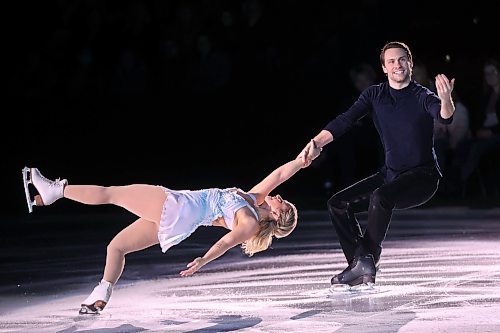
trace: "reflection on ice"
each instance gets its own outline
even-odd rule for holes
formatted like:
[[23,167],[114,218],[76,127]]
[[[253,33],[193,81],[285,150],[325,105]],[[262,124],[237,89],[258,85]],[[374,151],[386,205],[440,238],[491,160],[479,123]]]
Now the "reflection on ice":
[[[302,242],[299,250],[294,252],[292,243],[277,243],[275,254],[245,258],[233,253],[188,278],[179,277],[176,273],[141,279],[125,278],[118,283],[109,303],[100,315],[92,316],[78,315],[79,305],[93,285],[89,284],[86,290],[51,289],[47,295],[40,296],[30,305],[9,307],[5,300],[1,306],[0,332],[148,332],[152,331],[187,332],[392,332],[495,332],[500,326],[500,249],[498,245],[499,225],[491,222],[488,237],[464,237],[451,239],[422,237],[395,238],[385,241],[381,265],[375,285],[365,290],[331,291],[329,283],[331,276],[345,268],[346,263],[340,250],[326,247],[307,251],[307,242]],[[128,266],[130,276],[149,268],[148,264]],[[450,221],[449,227],[462,223],[469,226],[473,221]],[[319,238],[311,237],[316,245]]]

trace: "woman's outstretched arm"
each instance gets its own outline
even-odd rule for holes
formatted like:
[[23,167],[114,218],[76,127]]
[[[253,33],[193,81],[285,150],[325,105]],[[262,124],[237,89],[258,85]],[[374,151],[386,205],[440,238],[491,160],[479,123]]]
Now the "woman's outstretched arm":
[[310,165],[311,161],[303,161],[300,155],[294,159],[282,165],[274,170],[260,182],[252,188],[249,192],[255,195],[258,206],[263,203],[266,196],[273,190],[281,184],[289,179],[302,168],[304,168]]
[[229,232],[218,240],[206,253],[203,257],[199,257],[195,259],[187,265],[188,269],[181,271],[180,275],[185,277],[193,274],[205,265],[221,256],[230,249],[241,244],[255,235],[258,230],[258,224],[252,216],[247,218],[242,218],[232,231]]

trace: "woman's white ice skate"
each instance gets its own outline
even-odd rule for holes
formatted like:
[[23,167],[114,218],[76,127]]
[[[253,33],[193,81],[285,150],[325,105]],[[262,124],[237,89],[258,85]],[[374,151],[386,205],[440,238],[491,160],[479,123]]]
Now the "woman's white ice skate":
[[[66,179],[60,180],[61,179],[51,180],[43,176],[37,168],[32,168],[24,167],[22,171],[26,198],[30,214],[33,210],[33,206],[40,206],[49,205],[63,197],[64,188],[68,183]],[[32,200],[29,189],[29,184],[33,185],[38,193]]]
[[101,280],[101,282],[97,285],[89,296],[82,302],[81,307],[78,314],[97,314],[104,309],[110,298],[112,293],[113,288],[113,284],[105,280]]

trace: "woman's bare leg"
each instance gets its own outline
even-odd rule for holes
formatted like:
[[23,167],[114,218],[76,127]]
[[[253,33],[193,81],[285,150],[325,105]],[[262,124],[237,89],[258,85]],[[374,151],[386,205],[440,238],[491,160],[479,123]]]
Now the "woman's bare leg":
[[158,224],[140,217],[139,219],[125,228],[116,235],[109,244],[107,248],[107,253],[106,262],[103,279],[114,284],[116,283],[122,274],[125,263],[125,255],[132,252],[138,251],[159,243],[158,238]]
[[124,186],[112,186],[108,187],[92,185],[66,185],[64,189],[64,197],[78,202],[90,205],[113,204],[124,208],[136,215],[140,217],[158,224],[160,220],[164,202],[168,195],[161,187],[153,185],[136,184]]

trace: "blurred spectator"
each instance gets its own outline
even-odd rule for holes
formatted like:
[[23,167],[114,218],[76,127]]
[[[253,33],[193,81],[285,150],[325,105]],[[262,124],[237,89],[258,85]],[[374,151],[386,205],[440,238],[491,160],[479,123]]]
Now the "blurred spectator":
[[481,124],[473,127],[474,139],[466,143],[463,149],[465,152],[465,160],[461,168],[460,178],[463,186],[463,194],[465,195],[471,177],[480,167],[484,167],[480,175],[483,187],[492,187],[494,191],[498,191],[500,187],[500,171],[498,171],[500,167],[500,125],[499,121],[500,117],[500,65],[498,61],[493,59],[486,60],[483,66],[484,82],[484,90],[480,100],[480,108],[478,113],[474,114],[474,124]]
[[146,89],[146,65],[143,59],[139,55],[137,51],[130,47],[125,47],[120,52],[117,63],[113,67],[111,86],[112,95],[122,98],[131,98],[144,96]]
[[456,176],[459,171],[454,163],[456,158],[458,149],[468,141],[471,137],[469,117],[469,110],[454,90],[452,95],[455,105],[455,111],[451,124],[442,124],[436,121],[434,123],[434,146],[440,168],[444,175],[439,188],[439,193],[446,196],[455,194],[459,188],[459,184]]
[[453,97],[455,105],[455,112],[453,116],[453,121],[449,124],[441,124],[436,122],[434,128],[434,135],[435,141],[444,142],[447,149],[455,150],[458,146],[460,144],[471,137],[471,134],[469,126],[469,110],[468,108],[454,91],[453,93]]
[[436,93],[437,92],[434,80],[431,79],[428,72],[427,66],[420,60],[415,60],[413,67],[412,73],[412,77],[415,81],[428,88],[434,92]]
[[213,40],[206,34],[200,34],[197,40],[197,51],[196,56],[192,61],[187,71],[186,82],[186,89],[192,91],[195,96],[201,96],[206,97],[215,96],[220,98],[219,94],[225,93],[223,89],[227,86],[230,80],[232,72],[231,62],[227,54],[214,46]]
[[[455,111],[451,124],[443,124],[434,120],[434,147],[440,168],[444,176],[439,188],[439,194],[449,195],[455,193],[459,187],[457,180],[457,174],[459,171],[454,163],[456,159],[457,148],[462,145],[471,137],[469,116],[469,109],[460,98],[454,89],[452,95],[455,105]],[[412,78],[417,82],[435,92],[437,92],[435,84],[430,76],[426,65],[420,60],[416,60],[413,67]]]
[[[383,152],[380,140],[370,115],[368,115],[358,121],[350,131],[338,139],[337,144],[326,147],[325,151],[319,158],[333,164],[333,179],[327,180],[326,184],[332,184],[332,188],[327,190],[333,192],[367,176],[373,172],[383,161]],[[345,110],[354,102],[362,91],[374,84],[377,80],[377,75],[373,67],[366,63],[360,63],[350,67],[349,74],[350,81],[354,89],[353,94],[346,98],[341,104],[339,110]]]

